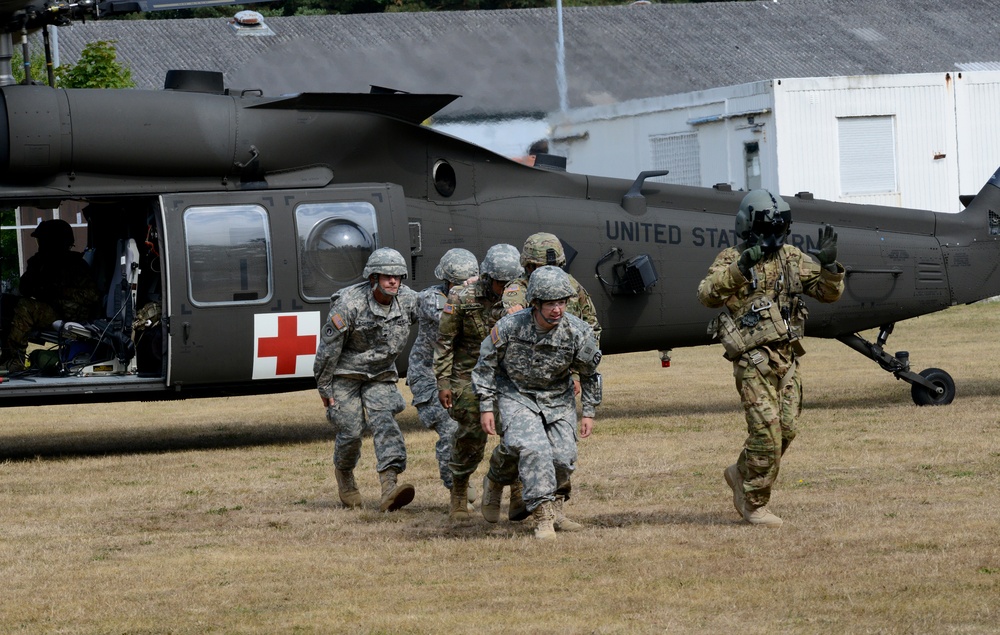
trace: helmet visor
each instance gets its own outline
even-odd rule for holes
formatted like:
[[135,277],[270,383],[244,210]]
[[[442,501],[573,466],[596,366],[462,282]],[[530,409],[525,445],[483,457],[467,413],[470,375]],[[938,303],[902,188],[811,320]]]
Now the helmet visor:
[[762,237],[779,236],[784,236],[788,231],[790,223],[786,213],[774,214],[767,211],[760,211],[753,214],[751,229],[751,233],[755,234]]

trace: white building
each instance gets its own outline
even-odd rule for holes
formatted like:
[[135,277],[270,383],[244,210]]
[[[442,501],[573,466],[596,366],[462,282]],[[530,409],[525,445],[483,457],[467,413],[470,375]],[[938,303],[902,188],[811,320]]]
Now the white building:
[[807,191],[820,198],[853,203],[901,206],[951,212],[960,211],[959,194],[975,194],[1000,165],[1000,118],[996,115],[1000,92],[1000,71],[956,71],[936,73],[775,79],[682,94],[636,100],[552,114],[552,153],[566,155],[568,171],[633,179],[641,170],[670,170],[665,182],[707,186],[727,182],[735,189],[771,188],[787,195]]

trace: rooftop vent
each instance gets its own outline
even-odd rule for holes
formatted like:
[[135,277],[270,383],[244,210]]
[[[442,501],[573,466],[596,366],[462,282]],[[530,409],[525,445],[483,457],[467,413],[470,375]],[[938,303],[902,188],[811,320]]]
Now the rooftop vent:
[[264,22],[262,15],[255,11],[245,10],[237,13],[229,22],[230,28],[240,36],[270,36],[275,34]]

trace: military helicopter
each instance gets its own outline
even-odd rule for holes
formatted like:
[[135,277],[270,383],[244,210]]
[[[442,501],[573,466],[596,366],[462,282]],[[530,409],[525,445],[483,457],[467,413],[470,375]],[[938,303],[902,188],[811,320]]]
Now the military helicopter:
[[[603,328],[602,349],[608,354],[710,344],[706,325],[716,313],[699,305],[694,291],[719,249],[736,244],[734,217],[743,194],[724,184],[706,188],[653,183],[649,171],[627,180],[572,174],[559,167],[559,158],[542,155],[532,168],[421,124],[458,96],[446,94],[415,94],[374,87],[370,93],[304,94],[275,97],[224,88],[222,74],[204,71],[170,71],[163,90],[56,89],[33,85],[0,86],[0,206],[81,206],[88,222],[93,267],[108,296],[105,318],[90,324],[63,324],[38,338],[58,349],[57,373],[9,376],[0,385],[0,403],[186,397],[295,390],[313,387],[312,363],[332,292],[359,281],[367,256],[378,246],[391,246],[410,258],[409,286],[419,289],[434,282],[433,268],[446,250],[460,245],[482,256],[489,246],[504,241],[518,246],[535,231],[553,231],[565,243],[568,270],[590,288]],[[795,220],[789,241],[808,250],[824,222],[839,232],[839,259],[847,269],[847,291],[837,304],[812,306],[807,335],[838,339],[910,385],[917,404],[948,404],[955,396],[954,380],[942,369],[911,370],[908,355],[885,352],[896,322],[1000,294],[1000,169],[959,214],[815,200],[808,192],[787,197]],[[857,333],[878,328],[874,343]]]

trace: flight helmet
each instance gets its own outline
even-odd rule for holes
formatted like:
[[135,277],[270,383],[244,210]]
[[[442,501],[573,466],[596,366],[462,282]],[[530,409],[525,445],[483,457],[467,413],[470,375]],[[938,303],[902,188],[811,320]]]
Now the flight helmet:
[[480,276],[496,281],[505,282],[519,278],[523,275],[524,271],[519,261],[519,251],[511,244],[499,244],[490,247],[480,267]]
[[435,269],[434,274],[437,279],[449,282],[454,285],[458,285],[475,276],[479,275],[479,265],[478,261],[473,253],[463,248],[453,248],[446,252]]
[[62,219],[52,219],[40,222],[36,229],[32,231],[31,236],[37,238],[40,251],[63,251],[71,249],[75,243],[75,238],[72,228],[68,222]]
[[749,191],[742,200],[735,221],[735,230],[738,236],[751,246],[760,245],[765,253],[777,252],[783,245],[790,230],[791,220],[790,206],[781,197],[763,189]]
[[526,300],[530,303],[537,301],[542,302],[565,299],[574,295],[575,291],[566,272],[555,266],[541,266],[532,273],[529,279],[526,294]]
[[532,264],[539,266],[548,265],[563,266],[567,263],[563,247],[559,239],[552,233],[540,232],[531,235],[526,240],[520,255],[520,262],[523,267]]
[[399,276],[405,280],[408,274],[406,262],[402,255],[397,251],[391,248],[383,247],[375,250],[368,258],[363,274],[366,278],[376,274],[395,276]]

